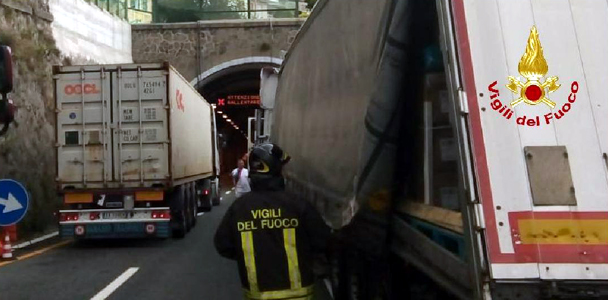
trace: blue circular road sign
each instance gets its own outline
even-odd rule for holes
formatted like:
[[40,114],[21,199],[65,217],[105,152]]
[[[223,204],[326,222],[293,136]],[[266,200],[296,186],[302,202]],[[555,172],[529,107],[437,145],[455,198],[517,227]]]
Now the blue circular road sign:
[[29,206],[29,196],[27,190],[19,182],[9,179],[0,179],[0,226],[5,226],[12,225],[20,221],[25,215]]

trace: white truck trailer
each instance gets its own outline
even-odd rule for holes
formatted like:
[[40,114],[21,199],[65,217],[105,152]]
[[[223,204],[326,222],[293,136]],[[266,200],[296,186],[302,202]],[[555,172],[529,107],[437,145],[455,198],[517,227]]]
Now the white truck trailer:
[[64,207],[59,212],[61,235],[82,238],[148,237],[169,237],[171,233],[181,238],[196,224],[197,209],[210,210],[213,204],[219,204],[219,161],[213,108],[172,66],[163,64],[100,65],[55,67],[54,75],[56,106],[57,192],[63,198]]
[[[345,232],[345,245],[339,257],[336,291],[339,299],[406,299],[408,287],[415,289],[415,277],[398,276],[414,266],[458,299],[608,299],[608,19],[608,2],[593,0],[447,0],[425,1],[383,0],[319,1],[288,52],[279,76],[271,140],[290,153],[292,160],[285,170],[289,190],[314,203],[330,225]],[[431,296],[440,288],[417,293],[413,299],[449,299]]]

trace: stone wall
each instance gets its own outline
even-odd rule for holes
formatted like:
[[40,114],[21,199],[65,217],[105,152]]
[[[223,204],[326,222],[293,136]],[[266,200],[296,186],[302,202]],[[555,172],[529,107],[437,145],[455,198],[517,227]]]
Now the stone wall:
[[49,6],[51,14],[56,18],[52,24],[53,34],[59,50],[75,64],[99,63],[104,64],[132,63],[131,27],[129,23],[103,10],[98,7],[83,0],[50,0]]
[[20,238],[26,237],[32,233],[46,230],[55,223],[53,213],[59,206],[54,188],[55,159],[54,136],[54,104],[52,80],[52,65],[61,63],[59,51],[56,47],[51,28],[52,17],[49,13],[47,0],[13,1],[2,0],[0,4],[0,44],[12,46],[15,71],[14,92],[9,96],[17,106],[16,119],[5,136],[0,137],[0,178],[10,178],[22,182],[30,192],[30,207],[25,219],[19,223]]
[[[294,39],[305,19],[282,19],[280,20],[239,20],[217,21],[204,21],[197,23],[156,24],[132,25],[133,51],[133,58],[136,63],[142,63],[168,61],[188,80],[192,80],[205,71],[215,66],[232,60],[256,56],[280,58]],[[199,57],[196,50],[200,48],[200,66],[198,65]]]

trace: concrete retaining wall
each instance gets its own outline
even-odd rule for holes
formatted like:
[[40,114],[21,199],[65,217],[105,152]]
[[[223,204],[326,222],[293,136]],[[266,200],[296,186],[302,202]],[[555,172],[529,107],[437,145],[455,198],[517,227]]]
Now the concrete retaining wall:
[[133,63],[131,41],[131,27],[129,23],[83,0],[49,0],[50,12],[55,17],[52,25],[53,33],[58,48],[65,56],[70,57],[75,64],[96,63],[112,64],[117,63]]

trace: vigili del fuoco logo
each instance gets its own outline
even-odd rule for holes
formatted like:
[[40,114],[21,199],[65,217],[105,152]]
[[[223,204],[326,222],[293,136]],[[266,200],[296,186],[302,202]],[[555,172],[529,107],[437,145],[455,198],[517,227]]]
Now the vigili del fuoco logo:
[[524,126],[541,126],[541,124],[549,124],[554,120],[561,120],[571,108],[576,100],[576,94],[579,89],[579,85],[577,81],[573,81],[570,86],[570,93],[566,102],[555,112],[556,103],[551,100],[549,95],[559,89],[561,85],[557,76],[551,76],[543,79],[548,72],[548,65],[544,56],[537,29],[533,25],[529,36],[525,51],[518,65],[518,71],[525,79],[523,81],[513,76],[508,77],[509,82],[506,86],[509,90],[519,97],[507,105],[502,103],[499,98],[500,94],[497,88],[498,82],[495,81],[487,87],[490,93],[491,108],[507,120],[511,120],[514,114],[513,108],[523,103],[534,106],[537,105],[547,105],[552,111],[542,116],[532,116],[522,115],[515,118],[516,124]]

